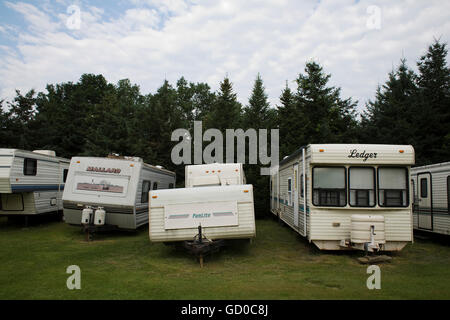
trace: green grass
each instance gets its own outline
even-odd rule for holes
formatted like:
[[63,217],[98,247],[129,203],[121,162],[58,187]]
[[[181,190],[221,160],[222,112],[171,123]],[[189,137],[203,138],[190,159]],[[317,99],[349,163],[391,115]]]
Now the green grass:
[[[237,242],[205,259],[205,267],[201,269],[197,261],[185,251],[161,244],[150,243],[146,227],[134,233],[114,232],[100,235],[92,242],[85,242],[80,228],[67,225],[61,222],[48,222],[29,227],[7,224],[6,219],[0,218],[0,299],[450,299],[450,245],[429,240],[417,240],[399,253],[392,254],[393,262],[381,265],[381,290],[368,290],[366,286],[367,277],[366,266],[359,264],[356,259],[362,252],[321,252],[288,228],[270,219],[257,221],[257,236],[252,244]],[[75,264],[81,267],[81,290],[68,290],[66,286],[66,267]]]

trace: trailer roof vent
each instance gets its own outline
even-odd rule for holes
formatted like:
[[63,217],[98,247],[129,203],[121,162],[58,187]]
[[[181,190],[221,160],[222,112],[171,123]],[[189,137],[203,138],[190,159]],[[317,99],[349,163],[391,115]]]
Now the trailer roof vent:
[[56,157],[56,155],[55,151],[51,150],[35,150],[32,152],[37,153],[49,156]]

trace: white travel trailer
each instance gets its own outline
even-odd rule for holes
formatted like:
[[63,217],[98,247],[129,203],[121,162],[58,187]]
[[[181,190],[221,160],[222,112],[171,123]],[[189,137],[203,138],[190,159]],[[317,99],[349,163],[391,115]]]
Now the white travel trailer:
[[0,215],[8,216],[33,215],[51,213],[55,213],[62,209],[62,195],[68,170],[70,160],[62,158],[56,157],[54,151],[44,150],[27,151],[15,149],[0,149]]
[[414,224],[414,229],[436,233],[450,235],[450,162],[429,165],[411,168],[411,178],[412,188],[414,192],[414,206],[413,210]]
[[175,184],[175,173],[158,166],[154,166],[144,163],[140,157],[110,157],[106,158],[94,157],[75,157],[71,160],[69,173],[63,196],[64,218],[66,223],[74,225],[90,225],[116,227],[122,229],[134,229],[148,223],[148,195],[150,190],[173,188]]
[[409,185],[410,167],[415,162],[413,146],[407,145],[324,144],[311,144],[299,149],[281,161],[278,167],[272,167],[270,184],[271,194],[271,211],[298,233],[323,250],[359,249],[369,251],[399,251],[409,242],[413,242],[412,223],[412,203]]
[[170,190],[158,190],[150,192],[149,231],[150,240],[154,242],[168,242],[192,240],[198,234],[198,227],[201,226],[204,236],[210,240],[229,239],[252,239],[256,233],[255,224],[253,194],[253,186],[245,184],[245,177],[242,164],[219,164],[215,163],[203,165],[190,165],[185,168],[185,188]]

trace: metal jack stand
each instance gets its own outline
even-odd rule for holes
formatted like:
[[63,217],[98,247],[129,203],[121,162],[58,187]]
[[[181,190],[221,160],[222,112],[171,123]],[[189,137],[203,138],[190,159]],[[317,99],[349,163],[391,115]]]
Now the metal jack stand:
[[211,240],[206,238],[202,233],[202,228],[199,224],[198,231],[199,233],[195,236],[193,241],[184,241],[184,246],[190,253],[195,255],[199,260],[201,269],[203,267],[203,263],[205,255],[211,254],[218,251],[220,247],[224,246],[225,242],[224,240]]
[[393,259],[389,256],[385,255],[375,255],[372,253],[377,252],[380,250],[379,244],[375,243],[374,236],[376,235],[374,231],[376,227],[372,226],[371,227],[371,235],[370,242],[368,242],[364,243],[364,247],[365,255],[364,257],[358,258],[358,261],[363,264],[373,264],[385,262],[389,262]]

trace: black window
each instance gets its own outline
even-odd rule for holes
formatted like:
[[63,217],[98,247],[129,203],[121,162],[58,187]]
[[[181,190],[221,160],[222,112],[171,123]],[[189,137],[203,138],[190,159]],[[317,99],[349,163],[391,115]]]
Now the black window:
[[153,189],[151,190],[157,190],[158,188],[158,184],[159,183],[155,182],[153,184]]
[[65,183],[67,179],[68,171],[68,169],[64,169],[63,172],[63,183]]
[[149,194],[151,182],[149,181],[144,180],[142,184],[141,202],[142,203],[148,203],[149,198]]
[[23,171],[24,175],[26,175],[33,176],[37,174],[37,159],[24,158],[24,166]]
[[169,183],[169,189],[170,189],[174,188],[174,184],[173,183]]
[[378,197],[379,205],[383,207],[407,207],[409,203],[408,192],[408,172],[406,168],[386,167],[378,167]]
[[305,175],[305,179],[303,179],[303,174],[301,174],[300,179],[300,193],[302,198],[304,198],[304,194],[306,190],[307,193],[307,184],[306,182],[306,186],[305,188],[304,181],[304,180],[307,181],[307,175]]
[[346,167],[313,167],[313,204],[317,206],[339,206],[341,207],[346,206]]
[[450,215],[450,176],[447,176],[447,192],[448,208],[448,212]]
[[357,207],[371,207],[375,206],[375,169],[371,167],[351,167],[348,174],[349,186],[349,202],[350,206]]
[[421,178],[420,181],[420,197],[423,198],[427,198],[428,196],[428,186],[427,179],[425,178]]

